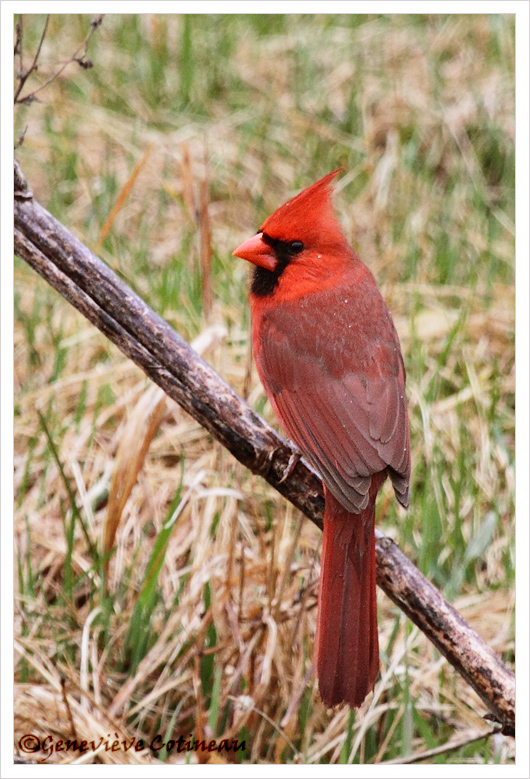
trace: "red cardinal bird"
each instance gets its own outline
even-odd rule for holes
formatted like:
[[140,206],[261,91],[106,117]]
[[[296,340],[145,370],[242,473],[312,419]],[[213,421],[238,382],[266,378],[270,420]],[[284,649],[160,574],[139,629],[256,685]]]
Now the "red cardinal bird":
[[309,187],[274,212],[264,223],[256,235],[239,246],[233,254],[255,264],[250,293],[253,327],[253,347],[259,375],[276,415],[297,446],[324,479],[325,505],[315,656],[321,698],[330,708],[344,701],[356,709],[374,687],[379,668],[377,621],[374,519],[376,496],[387,475],[391,479],[397,499],[405,507],[409,507],[410,452],[404,366],[398,336],[388,309],[371,273],[347,242],[331,205],[331,184],[337,169]]

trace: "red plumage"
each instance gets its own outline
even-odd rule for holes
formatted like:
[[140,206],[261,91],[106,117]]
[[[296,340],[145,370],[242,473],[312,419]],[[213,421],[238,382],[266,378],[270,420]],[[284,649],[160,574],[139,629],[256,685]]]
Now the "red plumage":
[[399,341],[389,312],[373,276],[346,241],[331,204],[331,182],[338,171],[333,171],[275,211],[263,224],[258,233],[233,253],[256,264],[250,295],[253,324],[253,345],[258,371],[268,397],[286,431],[323,478],[325,486],[325,512],[315,656],[320,694],[329,707],[344,701],[357,708],[374,685],[379,666],[376,612],[374,517],[376,495],[387,475],[391,478],[398,501],[407,508],[409,501],[410,459],[409,430],[405,388],[405,372]]

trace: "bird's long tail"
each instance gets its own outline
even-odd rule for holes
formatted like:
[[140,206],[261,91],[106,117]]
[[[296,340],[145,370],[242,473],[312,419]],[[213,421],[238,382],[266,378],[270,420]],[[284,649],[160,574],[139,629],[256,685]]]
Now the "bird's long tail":
[[368,506],[359,514],[350,513],[326,489],[324,523],[316,639],[315,644],[315,661],[321,697],[329,708],[345,701],[353,708],[359,707],[369,692],[373,689],[379,670],[379,656],[377,622],[375,545],[374,526],[375,500],[379,485],[372,484]]

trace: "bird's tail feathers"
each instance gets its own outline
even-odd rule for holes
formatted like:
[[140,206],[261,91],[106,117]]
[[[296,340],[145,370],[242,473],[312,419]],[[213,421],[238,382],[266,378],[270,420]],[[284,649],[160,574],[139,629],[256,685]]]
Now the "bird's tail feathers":
[[327,706],[332,707],[344,701],[354,708],[359,707],[374,686],[379,670],[379,656],[377,622],[375,545],[374,528],[375,499],[378,485],[373,484],[368,505],[360,514],[349,513],[330,492],[326,490],[325,509],[315,653],[315,661],[321,697]]

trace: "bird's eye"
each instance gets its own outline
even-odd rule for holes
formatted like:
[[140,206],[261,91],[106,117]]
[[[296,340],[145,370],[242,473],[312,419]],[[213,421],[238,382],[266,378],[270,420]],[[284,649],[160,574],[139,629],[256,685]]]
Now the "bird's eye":
[[290,251],[294,254],[298,254],[304,250],[304,244],[300,241],[297,240],[290,243],[289,246]]

